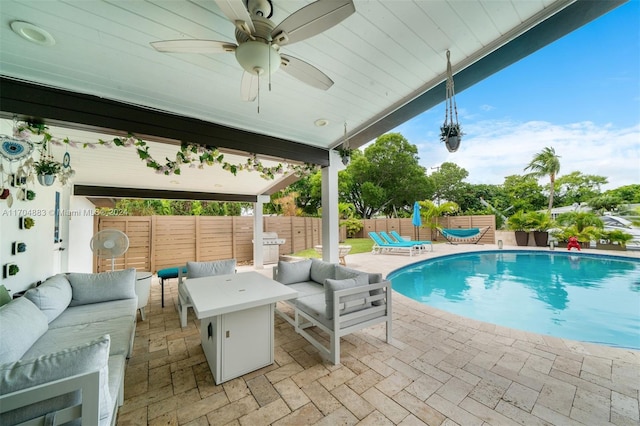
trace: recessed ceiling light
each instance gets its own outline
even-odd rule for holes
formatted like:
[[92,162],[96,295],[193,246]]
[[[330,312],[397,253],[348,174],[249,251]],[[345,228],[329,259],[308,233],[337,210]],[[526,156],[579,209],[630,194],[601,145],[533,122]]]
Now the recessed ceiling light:
[[328,125],[329,124],[329,120],[325,119],[318,119],[313,123],[318,127],[323,127]]
[[25,39],[34,43],[46,46],[51,46],[55,44],[55,39],[47,31],[36,26],[32,24],[22,21],[13,21],[10,25],[13,31]]

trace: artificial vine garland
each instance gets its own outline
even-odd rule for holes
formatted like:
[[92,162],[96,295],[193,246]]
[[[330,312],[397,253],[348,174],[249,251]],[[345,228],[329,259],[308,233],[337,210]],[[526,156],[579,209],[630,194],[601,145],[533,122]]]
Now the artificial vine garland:
[[216,147],[200,145],[194,143],[182,142],[179,150],[176,154],[175,161],[166,157],[164,163],[155,160],[150,153],[148,143],[130,133],[125,139],[117,137],[111,140],[104,140],[100,139],[95,143],[77,143],[68,138],[61,139],[53,137],[46,124],[22,123],[14,128],[15,137],[26,139],[31,135],[43,136],[42,142],[60,146],[66,145],[76,148],[95,148],[99,146],[135,147],[139,158],[146,163],[147,167],[154,169],[157,173],[167,175],[180,175],[182,164],[188,164],[190,168],[197,167],[202,170],[205,165],[210,166],[217,164],[221,165],[222,169],[228,171],[234,175],[243,170],[257,171],[263,179],[274,179],[277,174],[283,174],[285,170],[293,172],[299,176],[304,176],[317,171],[317,166],[307,163],[303,165],[285,164],[280,163],[275,166],[269,167],[264,166],[255,153],[251,153],[245,164],[234,164],[224,161],[224,156]]

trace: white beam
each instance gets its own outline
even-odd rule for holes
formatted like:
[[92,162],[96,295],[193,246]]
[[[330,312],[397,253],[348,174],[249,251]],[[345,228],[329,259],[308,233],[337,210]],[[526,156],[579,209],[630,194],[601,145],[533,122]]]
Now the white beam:
[[340,156],[337,151],[331,150],[329,158],[329,167],[322,167],[322,232],[323,260],[334,263],[338,263],[339,243],[339,222],[338,199],[338,171],[343,167]]
[[264,269],[263,250],[263,207],[264,203],[268,203],[270,201],[270,197],[265,195],[259,195],[256,202],[254,204],[254,226],[253,239],[254,243],[253,248],[253,263],[254,269]]

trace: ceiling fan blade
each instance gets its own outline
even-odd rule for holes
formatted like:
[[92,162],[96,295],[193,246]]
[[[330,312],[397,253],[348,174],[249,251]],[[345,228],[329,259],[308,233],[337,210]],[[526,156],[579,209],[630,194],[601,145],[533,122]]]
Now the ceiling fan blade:
[[273,42],[279,45],[284,45],[294,43],[311,37],[323,32],[339,23],[355,12],[355,7],[352,0],[335,0],[327,1],[319,0],[304,7],[293,13],[278,25],[272,32]]
[[250,15],[243,0],[215,0],[215,2],[228,19],[239,29],[250,36],[256,31]]
[[178,40],[171,40],[152,42],[150,44],[153,48],[160,52],[177,53],[222,53],[235,51],[237,46],[233,43],[211,40],[189,39],[180,39]]
[[322,90],[328,90],[334,83],[329,77],[317,68],[306,62],[296,58],[281,53],[282,62],[280,68],[295,78],[307,84]]
[[244,72],[242,76],[241,85],[241,99],[245,101],[252,102],[257,98],[258,92],[258,86],[259,76],[246,72]]

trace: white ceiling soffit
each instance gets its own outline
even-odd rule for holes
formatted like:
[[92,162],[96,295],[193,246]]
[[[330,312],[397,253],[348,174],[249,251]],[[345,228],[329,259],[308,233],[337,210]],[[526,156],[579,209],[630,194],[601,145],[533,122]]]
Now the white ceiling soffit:
[[[329,150],[342,142],[345,122],[353,146],[360,146],[443,100],[447,49],[450,52],[458,92],[624,2],[620,0],[467,0],[354,0],[355,12],[339,24],[311,38],[281,47],[281,53],[300,59],[326,74],[334,83],[327,91],[311,87],[279,69],[271,76],[271,91],[266,78],[261,82],[258,114],[256,102],[242,101],[240,91],[243,70],[232,53],[160,53],[149,44],[163,40],[208,39],[236,43],[235,28],[214,0],[2,0],[0,6],[0,74],[4,77],[131,104],[317,148]],[[48,45],[29,42],[11,30],[11,22],[26,21],[48,32],[56,42]],[[273,0],[273,21],[275,26],[310,1]],[[78,181],[107,183],[96,166],[85,173],[78,168]],[[129,183],[137,181],[128,174],[119,166],[111,167],[109,182]],[[258,194],[273,190],[274,182],[258,183],[249,179],[247,192]],[[211,185],[227,186],[224,176],[208,179],[207,191],[216,191]],[[233,193],[242,194],[244,184],[235,179]],[[30,116],[28,111],[7,110],[0,101],[1,111]],[[179,188],[187,188],[186,175],[179,179]],[[327,126],[316,126],[317,120],[326,120]],[[203,182],[194,182],[193,189],[198,191]]]
[[[445,79],[446,50],[450,49],[454,72],[473,63],[572,2],[567,0],[409,1],[355,1],[356,12],[338,25],[312,38],[282,47],[281,52],[301,59],[320,69],[336,83],[327,92],[308,86],[280,70],[272,75],[270,92],[264,80],[261,89],[259,115],[256,102],[243,102],[240,96],[241,68],[233,54],[159,53],[149,43],[162,40],[199,38],[235,42],[234,26],[212,0],[173,1],[109,1],[3,0],[1,8],[0,52],[1,74],[80,92],[147,106],[191,117],[326,148],[341,141],[344,122],[350,130],[363,127]],[[55,45],[46,47],[26,41],[12,31],[9,23],[16,20],[29,22],[49,32],[55,38]],[[273,0],[274,11],[271,20],[277,24],[308,1]],[[318,119],[327,119],[330,125],[320,128],[313,124]]]

